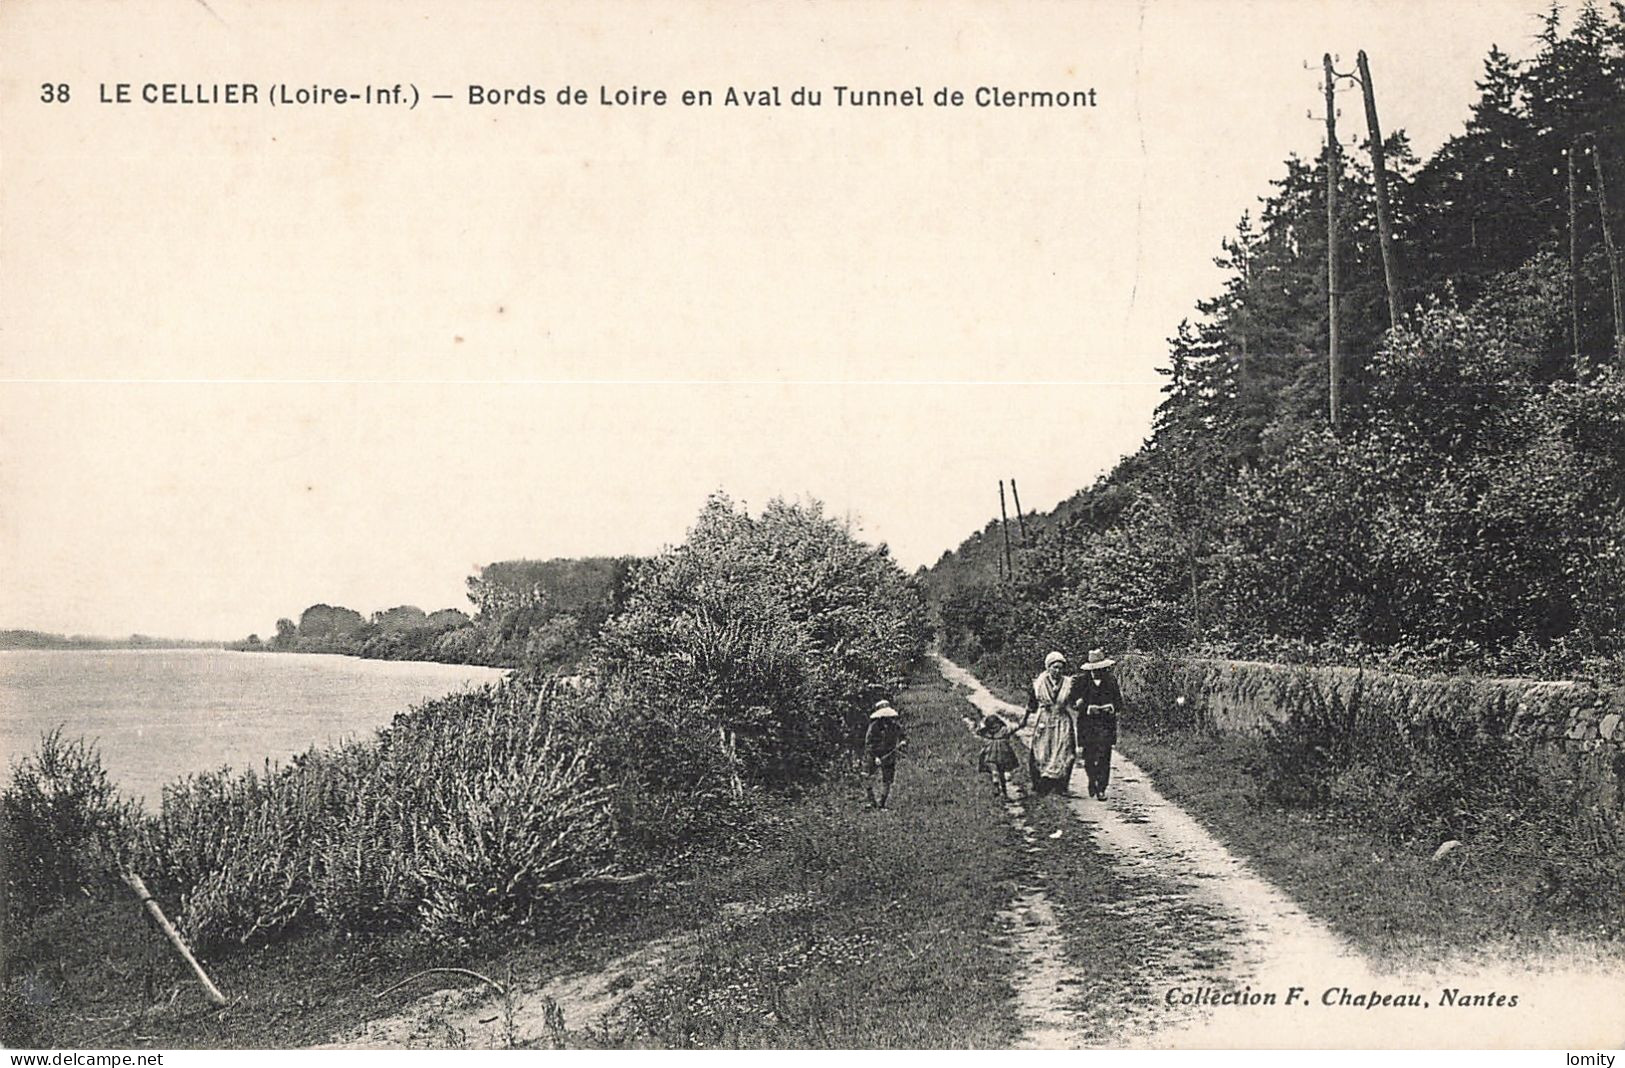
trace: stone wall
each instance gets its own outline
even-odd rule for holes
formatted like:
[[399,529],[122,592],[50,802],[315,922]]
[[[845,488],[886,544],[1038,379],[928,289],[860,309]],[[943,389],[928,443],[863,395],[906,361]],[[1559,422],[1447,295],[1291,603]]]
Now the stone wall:
[[1572,682],[1547,682],[1521,679],[1431,678],[1342,667],[1313,667],[1240,661],[1124,655],[1118,669],[1130,715],[1175,726],[1245,734],[1262,734],[1300,708],[1312,708],[1343,718],[1358,735],[1367,733],[1360,728],[1381,727],[1378,736],[1398,730],[1402,736],[1493,737],[1524,749],[1545,775],[1572,785],[1578,803],[1600,812],[1609,824],[1618,826],[1622,809],[1621,779],[1625,777],[1625,690]]

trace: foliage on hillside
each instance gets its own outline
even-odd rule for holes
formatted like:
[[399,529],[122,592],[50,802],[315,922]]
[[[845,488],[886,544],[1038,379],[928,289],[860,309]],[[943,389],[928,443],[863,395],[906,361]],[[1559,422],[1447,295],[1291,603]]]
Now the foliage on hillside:
[[[1625,353],[1616,351],[1610,289],[1620,283],[1601,238],[1604,211],[1615,234],[1625,232],[1625,5],[1548,13],[1536,55],[1524,65],[1492,50],[1467,129],[1421,163],[1397,133],[1387,150],[1405,320],[1389,328],[1369,166],[1346,149],[1340,188],[1344,425],[1327,425],[1326,162],[1291,159],[1257,216],[1245,213],[1218,260],[1229,280],[1172,338],[1164,399],[1143,449],[1048,516],[1032,517],[1012,576],[1001,578],[996,526],[972,536],[931,571],[930,584],[949,649],[973,660],[1010,654],[1031,665],[1049,646],[1134,648],[1520,674],[1618,674],[1625,647]],[[1570,302],[1568,161],[1573,156],[1578,301]]]

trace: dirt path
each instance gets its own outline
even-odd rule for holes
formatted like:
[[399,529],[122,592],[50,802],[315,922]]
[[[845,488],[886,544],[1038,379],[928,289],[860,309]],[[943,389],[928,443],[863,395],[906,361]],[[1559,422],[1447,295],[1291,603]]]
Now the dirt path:
[[[1080,1021],[1066,1011],[1066,987],[1077,982],[1062,954],[1062,934],[1056,910],[1045,889],[1046,877],[1041,869],[1033,872],[1030,880],[1020,886],[1009,907],[1000,914],[1000,921],[1026,965],[1013,979],[1024,1034],[1017,1047],[1037,1049],[1074,1048],[1084,1044]],[[1041,852],[1034,829],[1027,819],[1024,805],[1011,801],[1004,806],[1010,822],[1023,839],[1025,851],[1035,854]]]
[[[1169,948],[1136,962],[1140,992],[1111,1010],[1120,1030],[1108,1044],[1132,1046],[1223,1047],[1610,1047],[1619,1044],[1625,1029],[1615,1018],[1625,995],[1625,978],[1599,964],[1577,961],[1479,960],[1421,973],[1383,972],[1229,851],[1186,812],[1162,797],[1133,763],[1116,753],[1109,799],[1071,798],[1070,814],[1114,864],[1127,885],[1140,888],[1108,911],[1131,911],[1138,919],[1178,916],[1196,909],[1218,915],[1220,923],[1169,930]],[[1018,984],[1024,1015],[1043,1024],[1032,1036],[1042,1044],[1070,1044],[1067,1020],[1057,1017],[1055,961],[1039,960],[1042,984]],[[1023,711],[993,696],[969,672],[938,656],[944,678],[969,690],[968,697],[981,711],[1019,717]],[[1471,996],[1518,997],[1517,1006],[1444,1006],[1447,987]],[[1420,1004],[1368,1007],[1372,994],[1415,996]],[[1211,1004],[1211,998],[1274,997],[1274,1004]],[[1081,767],[1074,780],[1074,794],[1086,794]],[[1091,922],[1099,917],[1062,917],[1061,924]]]
[[691,934],[659,941],[614,960],[600,970],[555,978],[537,985],[519,977],[500,995],[487,987],[437,990],[418,998],[394,1015],[371,1021],[316,1049],[498,1049],[551,1047],[564,1043],[566,1032],[602,1027],[625,998],[640,991],[663,973],[672,957],[681,955],[698,937]]
[[[722,936],[732,927],[809,905],[810,895],[793,892],[764,900],[723,904],[719,923],[652,942],[613,960],[597,970],[567,974],[540,981],[520,975],[501,994],[483,985],[459,989],[438,989],[417,998],[392,1015],[367,1022],[340,1035],[321,1049],[469,1048],[473,1049],[548,1048],[579,1044],[580,1034],[614,1028],[617,1012],[626,1000],[690,961],[704,940]],[[500,983],[508,977],[489,976]]]

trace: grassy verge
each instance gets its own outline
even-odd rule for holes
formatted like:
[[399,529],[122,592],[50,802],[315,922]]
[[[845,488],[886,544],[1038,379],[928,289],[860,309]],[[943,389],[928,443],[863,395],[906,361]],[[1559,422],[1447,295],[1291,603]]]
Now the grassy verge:
[[[1002,1046],[1013,1041],[1010,947],[996,943],[997,916],[1014,892],[1020,864],[1008,825],[970,765],[976,746],[958,719],[969,708],[926,668],[902,697],[912,736],[889,810],[872,812],[862,804],[862,787],[850,776],[769,801],[737,840],[682,858],[653,885],[601,896],[548,927],[510,929],[454,951],[416,936],[307,934],[258,949],[222,954],[205,964],[232,1002],[224,1011],[212,1008],[131,899],[81,902],[5,939],[5,1041],[12,1046],[244,1047],[285,1048],[320,1042],[373,1018],[398,1012],[416,996],[448,982],[436,975],[380,1000],[373,993],[428,966],[462,966],[490,975],[548,976],[593,968],[656,939],[715,928],[674,973],[634,995],[610,1028],[569,1033],[573,1044],[674,1046]],[[721,915],[758,918],[716,926]]]
[[708,872],[683,892],[693,900],[757,902],[768,910],[757,920],[702,935],[684,966],[629,999],[611,1029],[577,1038],[608,1046],[881,1047],[1007,1047],[1016,1037],[1008,976],[1016,965],[1011,948],[998,939],[998,914],[1014,893],[1020,865],[1009,826],[971,765],[976,745],[959,720],[970,708],[932,671],[917,672],[902,700],[911,740],[887,811],[870,810],[863,802],[861,786],[851,779],[822,785],[771,813],[761,849],[724,872]]
[[1405,844],[1304,811],[1264,800],[1247,768],[1261,759],[1261,743],[1254,739],[1177,733],[1135,734],[1126,729],[1122,747],[1168,799],[1188,810],[1218,837],[1301,904],[1366,953],[1389,963],[1414,963],[1489,949],[1533,949],[1557,936],[1600,942],[1620,937],[1619,903],[1566,899],[1554,894],[1538,859],[1465,847],[1436,862],[1431,857],[1437,842]]
[[290,1048],[319,1043],[367,1020],[397,1012],[416,996],[441,986],[480,984],[441,976],[421,980],[382,1000],[373,994],[430,967],[465,967],[499,978],[510,964],[517,970],[551,972],[586,967],[685,921],[669,892],[625,892],[584,902],[547,929],[521,928],[495,933],[461,947],[434,943],[416,934],[352,935],[316,930],[261,946],[203,958],[204,965],[231,1002],[225,1009],[215,1009],[132,897],[87,901],[47,914],[38,924],[6,937],[3,1041],[12,1047]]

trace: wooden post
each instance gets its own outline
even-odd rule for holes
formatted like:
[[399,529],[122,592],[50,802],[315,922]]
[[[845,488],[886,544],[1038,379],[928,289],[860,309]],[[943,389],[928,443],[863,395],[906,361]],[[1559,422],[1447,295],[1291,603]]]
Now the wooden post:
[[1380,244],[1389,310],[1391,329],[1397,329],[1400,322],[1400,292],[1393,252],[1387,179],[1385,167],[1385,152],[1375,103],[1373,86],[1366,53],[1361,49],[1357,58],[1364,98],[1373,166]]
[[1579,328],[1579,288],[1580,260],[1578,226],[1577,192],[1578,188],[1576,154],[1581,146],[1577,142],[1567,146],[1567,171],[1569,262],[1568,279],[1569,287],[1571,351],[1576,376],[1580,377],[1584,372],[1583,359],[1580,351]]
[[1593,136],[1590,148],[1596,172],[1599,211],[1611,286],[1615,358],[1621,368],[1625,370],[1625,294],[1622,295],[1619,258],[1616,248],[1610,216],[1602,148],[1601,143]]
[[1326,53],[1323,57],[1327,139],[1326,156],[1327,190],[1326,194],[1327,218],[1328,339],[1329,405],[1330,422],[1334,430],[1340,428],[1340,375],[1338,341],[1337,191],[1340,154],[1336,131],[1335,75],[1330,54]]
[[1013,578],[1013,566],[1008,528],[1008,519],[1005,500],[1004,480],[1000,479],[999,484],[999,491],[1001,514],[1001,529],[1003,536],[1004,562],[1007,576]]
[[1025,526],[1023,510],[1019,497],[1016,481],[1013,477],[1009,480],[1014,505],[1017,515],[1019,530],[1023,547],[1028,546],[1028,538]]
[[229,1002],[208,976],[148,890],[140,875],[130,871],[121,871],[121,877],[144,905],[149,913],[175,949],[192,969],[204,987],[211,1001],[218,1006],[225,1006]]

